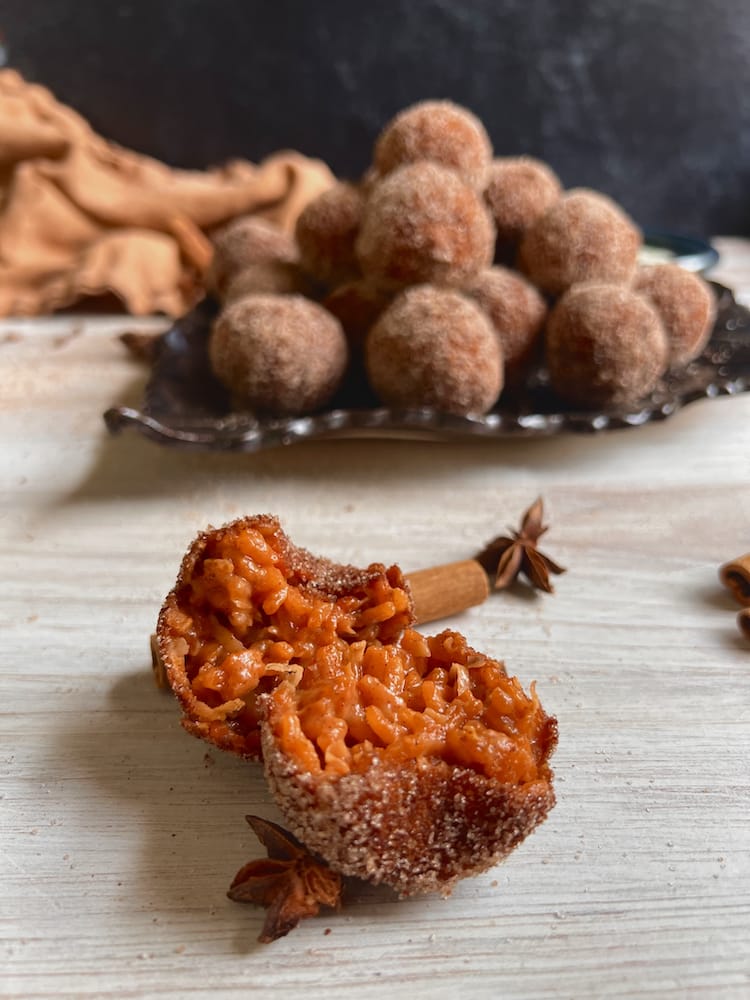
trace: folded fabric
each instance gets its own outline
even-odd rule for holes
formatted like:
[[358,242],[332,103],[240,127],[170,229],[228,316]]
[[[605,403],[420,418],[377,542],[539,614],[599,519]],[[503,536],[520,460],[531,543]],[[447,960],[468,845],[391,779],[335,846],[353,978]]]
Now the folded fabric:
[[202,295],[201,281],[213,253],[206,233],[235,216],[256,213],[291,231],[302,208],[336,180],[325,164],[292,151],[278,152],[257,165],[242,160],[204,171],[180,170],[118,146],[97,135],[80,115],[58,102],[46,88],[25,81],[16,71],[0,70],[0,315],[31,315],[50,312],[88,297],[114,294],[130,313],[182,314]]

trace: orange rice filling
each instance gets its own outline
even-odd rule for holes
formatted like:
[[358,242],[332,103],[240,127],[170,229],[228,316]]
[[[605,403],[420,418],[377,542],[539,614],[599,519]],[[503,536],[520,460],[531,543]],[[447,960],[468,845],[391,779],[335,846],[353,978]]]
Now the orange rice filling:
[[[409,626],[413,618],[409,594],[398,569],[372,565],[360,584],[338,596],[295,578],[284,553],[275,547],[273,530],[237,525],[210,537],[188,580],[183,578],[164,614],[173,649],[183,656],[190,695],[187,713],[206,738],[249,755],[260,753],[259,727],[262,714],[267,715],[281,750],[305,772],[333,776],[365,771],[377,761],[398,765],[423,756],[470,768],[496,780],[517,785],[549,776],[545,762],[556,740],[555,722],[544,713],[533,687],[527,696],[516,678],[508,677],[502,664],[472,650],[461,635],[449,630],[429,639]],[[269,695],[262,710],[257,698]]]

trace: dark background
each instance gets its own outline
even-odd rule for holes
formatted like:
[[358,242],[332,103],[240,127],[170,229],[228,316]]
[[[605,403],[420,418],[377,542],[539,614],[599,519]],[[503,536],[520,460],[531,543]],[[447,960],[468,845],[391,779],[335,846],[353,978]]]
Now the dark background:
[[0,25],[7,62],[79,110],[107,137],[176,165],[202,167],[241,155],[256,160],[277,149],[291,147],[327,160],[337,174],[353,176],[363,172],[379,128],[397,109],[422,97],[449,97],[470,107],[484,119],[498,154],[529,153],[550,161],[567,186],[593,186],[617,198],[642,225],[701,235],[716,233],[750,234],[750,0],[474,0],[398,0],[361,4],[353,0],[121,0],[1,0]]

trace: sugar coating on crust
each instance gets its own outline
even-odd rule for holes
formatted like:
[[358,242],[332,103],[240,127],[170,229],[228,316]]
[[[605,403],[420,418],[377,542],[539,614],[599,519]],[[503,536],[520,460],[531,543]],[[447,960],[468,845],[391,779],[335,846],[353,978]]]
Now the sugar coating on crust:
[[347,365],[348,350],[345,336],[338,320],[317,304],[299,295],[254,295],[240,299],[223,310],[213,327],[209,344],[209,356],[214,373],[231,391],[239,404],[273,415],[293,415],[312,411],[328,402],[340,383]]
[[639,268],[634,283],[635,290],[647,298],[661,317],[669,341],[670,351],[670,367],[677,368],[683,366],[701,354],[710,338],[716,316],[716,299],[710,287],[700,276],[689,272],[675,264],[663,264]]
[[310,202],[301,213],[296,223],[296,236],[302,267],[317,280],[325,284],[334,285],[353,278],[359,273],[354,247],[360,224],[364,197],[354,185],[346,183],[338,183]]
[[231,276],[225,284],[222,300],[225,306],[248,295],[267,294],[282,295],[297,294],[311,297],[315,290],[313,282],[303,272],[297,263],[288,261],[274,260],[249,265]]
[[494,253],[495,232],[490,213],[480,196],[453,172],[434,163],[420,162],[399,168],[375,186],[365,205],[356,251],[364,274],[400,284],[427,282],[444,285],[460,285],[479,270],[491,264]]
[[205,531],[199,533],[183,558],[178,575],[177,586],[189,578],[203,555],[209,542],[215,542],[233,532],[249,529],[260,531],[281,557],[288,579],[333,598],[349,592],[370,582],[385,570],[379,563],[365,569],[348,564],[339,563],[312,553],[307,549],[292,542],[281,526],[277,516],[270,514],[261,514],[238,518],[217,529],[210,527]]
[[[371,587],[388,578],[401,587],[406,587],[397,567],[386,568],[378,563],[363,569],[322,558],[291,542],[274,515],[255,515],[238,519],[217,529],[210,528],[198,535],[183,558],[175,585],[163,604],[157,625],[157,644],[161,661],[165,667],[170,687],[182,705],[185,715],[182,724],[187,731],[221,748],[243,756],[256,757],[260,755],[260,739],[257,719],[250,698],[246,697],[240,713],[235,709],[228,713],[220,706],[209,704],[194,692],[189,660],[191,655],[188,642],[184,638],[187,624],[186,611],[194,581],[203,571],[203,563],[226,545],[231,546],[238,535],[253,533],[264,539],[266,550],[275,554],[274,559],[287,582],[303,591],[331,600]],[[403,618],[404,625],[414,621],[410,604],[408,612]],[[232,701],[226,692],[223,701]]]
[[457,292],[425,285],[411,288],[400,294],[383,314],[367,336],[365,347],[366,366],[372,387],[386,404],[398,407],[432,407],[443,412],[461,415],[484,413],[495,404],[503,385],[503,362],[500,342],[488,318],[475,302]]
[[544,712],[533,686],[528,694],[502,663],[472,649],[461,634],[448,630],[428,638],[411,628],[415,611],[400,569],[375,564],[363,571],[322,560],[292,545],[274,518],[268,515],[241,519],[199,536],[186,554],[175,586],[162,607],[157,628],[159,650],[170,685],[184,707],[186,729],[221,747],[249,757],[264,755],[270,784],[286,817],[310,849],[323,855],[337,870],[391,885],[402,892],[448,891],[456,878],[478,872],[506,854],[543,819],[554,800],[549,760],[557,741],[557,722]]
[[222,297],[227,284],[235,274],[249,266],[277,261],[293,262],[297,260],[298,250],[292,237],[268,221],[252,216],[244,216],[233,220],[212,234],[214,254],[207,280],[208,288]]
[[537,290],[519,274],[503,267],[496,266],[482,271],[464,287],[464,292],[475,300],[489,318],[500,340],[505,368],[505,381],[507,385],[520,383],[526,375],[535,353],[547,314],[547,305]]
[[405,164],[425,160],[432,161],[457,172],[465,182],[476,188],[483,186],[492,155],[491,142],[482,122],[472,112],[449,101],[424,101],[404,109],[384,127],[376,143],[373,156],[375,168],[384,175]]
[[519,249],[519,267],[537,287],[553,295],[560,294],[574,284],[592,281],[615,283],[630,281],[636,269],[638,251],[641,244],[641,233],[632,221],[615,202],[604,195],[584,189],[574,189],[565,194],[540,218],[525,233]]
[[272,724],[262,728],[263,759],[266,776],[280,810],[296,836],[338,872],[377,884],[385,883],[404,896],[436,892],[448,895],[458,879],[481,873],[501,861],[544,820],[556,801],[549,778],[522,786],[498,783],[468,768],[450,766],[443,761],[422,758],[397,767],[376,764],[363,774],[350,774],[333,781],[302,773],[279,749]]
[[652,391],[665,371],[668,363],[668,342],[661,320],[647,300],[626,286],[591,283],[572,287],[559,301],[550,315],[546,332],[546,352],[551,384],[558,394],[572,404],[584,407],[631,404],[636,403]]
[[484,195],[486,201],[490,208],[496,225],[498,241],[517,243],[528,228],[543,215],[562,196],[562,185],[557,176],[548,165],[532,157],[497,157],[489,167]]

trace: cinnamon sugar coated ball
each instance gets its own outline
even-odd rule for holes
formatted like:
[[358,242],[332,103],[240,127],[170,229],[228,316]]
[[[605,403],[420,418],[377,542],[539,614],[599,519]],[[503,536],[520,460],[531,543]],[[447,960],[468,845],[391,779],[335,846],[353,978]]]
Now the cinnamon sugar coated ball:
[[517,243],[525,231],[553,205],[562,196],[562,185],[554,172],[544,163],[530,156],[496,158],[489,167],[484,196],[495,221],[498,241]]
[[593,283],[572,287],[559,301],[550,315],[546,333],[546,352],[551,384],[558,394],[570,403],[584,408],[635,403],[653,391],[668,363],[668,341],[659,316],[646,300],[626,286]]
[[240,299],[223,310],[213,327],[209,347],[210,362],[216,375],[232,393],[237,403],[273,415],[296,415],[312,411],[328,402],[341,382],[347,363],[348,353],[345,336],[338,321],[318,304],[300,296],[257,295]]
[[452,171],[433,163],[423,162],[401,167],[375,186],[365,205],[360,233],[357,242],[357,255],[365,275],[406,285],[427,282],[443,285],[459,285],[491,263],[494,253],[494,227],[488,210],[479,195]]
[[371,164],[359,179],[358,188],[364,198],[368,198],[373,188],[382,178],[381,173]]
[[244,216],[233,220],[213,234],[214,254],[207,280],[208,288],[221,296],[232,277],[249,266],[272,261],[296,261],[299,253],[292,237],[271,223],[253,216]]
[[716,301],[710,286],[697,275],[689,272],[674,263],[639,268],[633,288],[648,299],[660,316],[668,337],[670,352],[669,363],[672,368],[683,366],[701,354],[711,336],[716,314]]
[[368,335],[365,346],[366,365],[371,385],[383,402],[390,406],[408,408],[428,407],[456,415],[481,414],[490,409],[497,400],[503,385],[503,364],[499,341],[488,319],[476,304],[458,292],[427,286],[417,286],[401,293],[383,314]]
[[528,229],[520,245],[519,258],[520,269],[543,291],[558,295],[574,284],[588,281],[611,282],[628,282],[635,272],[641,239],[640,231],[624,212],[610,199],[604,195],[584,189],[574,189],[566,194]]
[[425,160],[435,162],[453,170],[467,183],[476,188],[483,186],[492,155],[491,142],[482,122],[470,111],[449,101],[424,101],[403,110],[383,129],[374,147],[374,166],[383,176],[403,165]]
[[346,334],[351,346],[361,348],[367,333],[393,298],[393,293],[364,278],[338,286],[323,302],[324,307],[338,319]]
[[355,186],[345,183],[339,183],[310,202],[301,213],[296,223],[296,235],[302,267],[317,280],[327,284],[335,284],[351,279],[359,273],[354,248],[362,212],[363,197]]
[[250,294],[300,294],[313,297],[314,287],[309,277],[303,273],[297,263],[286,261],[275,260],[251,265],[231,276],[226,283],[222,299],[224,306]]
[[537,290],[519,274],[503,267],[496,266],[480,272],[464,289],[465,294],[471,296],[488,316],[500,340],[505,368],[505,383],[518,385],[526,375],[533,359],[547,313],[546,303]]

